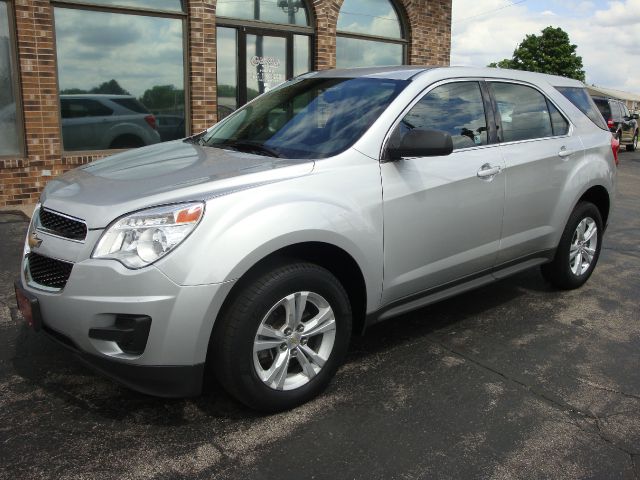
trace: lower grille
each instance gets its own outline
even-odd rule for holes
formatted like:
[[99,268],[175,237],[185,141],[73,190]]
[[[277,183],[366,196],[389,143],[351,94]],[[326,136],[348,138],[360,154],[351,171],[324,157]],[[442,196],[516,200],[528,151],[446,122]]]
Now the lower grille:
[[31,279],[37,284],[51,288],[60,289],[64,288],[72,271],[73,264],[71,263],[58,260],[47,257],[32,252],[28,254],[28,266]]

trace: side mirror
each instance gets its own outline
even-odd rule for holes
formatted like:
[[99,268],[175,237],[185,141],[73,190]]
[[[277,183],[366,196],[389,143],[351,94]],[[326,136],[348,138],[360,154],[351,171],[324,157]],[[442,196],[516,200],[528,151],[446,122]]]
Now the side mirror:
[[390,160],[399,160],[405,157],[414,157],[445,156],[451,154],[453,150],[453,142],[450,134],[443,131],[414,128],[403,135],[398,143],[387,148],[387,153]]

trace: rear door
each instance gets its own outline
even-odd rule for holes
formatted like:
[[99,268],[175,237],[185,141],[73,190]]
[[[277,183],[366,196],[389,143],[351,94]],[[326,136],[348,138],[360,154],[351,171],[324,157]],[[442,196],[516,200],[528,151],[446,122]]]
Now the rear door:
[[[450,283],[489,269],[495,264],[499,243],[505,187],[502,156],[495,141],[495,127],[488,97],[482,93],[481,81],[452,81],[434,87],[421,98],[401,120],[391,138],[414,128],[445,130],[453,136],[454,152],[448,156],[409,158],[381,164],[384,217],[384,280],[383,303]],[[490,169],[495,174],[486,175]]]
[[570,124],[563,113],[536,88],[530,85],[512,82],[497,81],[488,83],[497,105],[500,143],[500,148],[505,164],[506,194],[501,244],[497,264],[502,264],[531,255],[538,255],[554,248],[555,229],[553,220],[571,165],[583,158],[583,146],[578,136],[574,135]]
[[630,116],[630,112],[624,103],[620,102],[619,104],[622,112],[622,118],[621,122],[622,128],[622,141],[626,144],[631,144],[635,131],[635,124],[633,120]]

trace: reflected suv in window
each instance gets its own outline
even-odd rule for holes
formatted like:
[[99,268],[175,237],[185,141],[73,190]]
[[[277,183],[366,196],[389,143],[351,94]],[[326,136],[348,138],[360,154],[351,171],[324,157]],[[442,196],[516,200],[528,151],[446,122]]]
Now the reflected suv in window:
[[130,387],[153,395],[174,396],[198,395],[206,375],[213,375],[236,398],[255,409],[274,411],[291,408],[312,398],[325,388],[345,358],[351,336],[376,323],[536,266],[557,290],[582,287],[595,269],[614,198],[617,144],[582,83],[567,78],[507,70],[402,66],[313,72],[287,82],[258,97],[199,135],[113,155],[65,174],[46,185],[29,229],[16,290],[21,311],[31,325],[73,349],[86,362]]
[[60,95],[63,141],[65,150],[99,150],[133,148],[154,144],[160,142],[160,135],[157,130],[156,119],[135,97],[126,95],[81,94],[81,95]]
[[625,103],[616,99],[600,97],[593,97],[598,108],[607,123],[609,129],[618,139],[621,145],[626,145],[627,151],[633,151],[637,150],[639,133],[638,114],[631,114],[628,109]]

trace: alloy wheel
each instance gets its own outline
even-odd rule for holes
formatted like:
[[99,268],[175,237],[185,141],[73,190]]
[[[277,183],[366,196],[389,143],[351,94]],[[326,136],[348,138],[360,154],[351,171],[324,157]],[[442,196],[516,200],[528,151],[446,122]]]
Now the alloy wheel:
[[253,362],[256,373],[263,383],[274,390],[293,390],[306,384],[322,370],[333,349],[336,333],[336,319],[332,308],[325,298],[315,292],[301,291],[286,296],[271,307],[260,323],[254,340],[253,351]]
[[596,223],[591,217],[586,217],[580,221],[573,235],[570,247],[569,262],[572,273],[577,276],[581,276],[588,270],[592,263],[596,252],[598,239],[598,231]]

